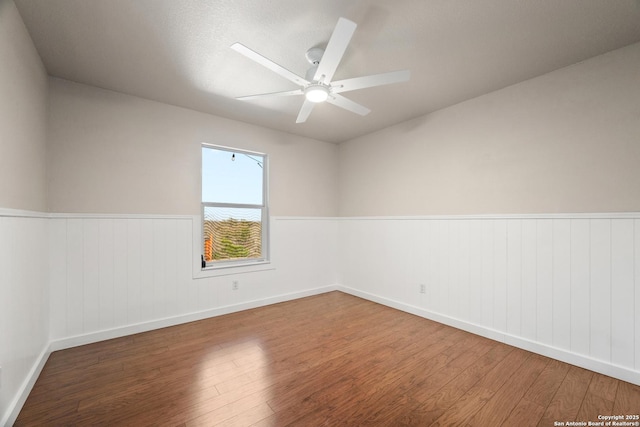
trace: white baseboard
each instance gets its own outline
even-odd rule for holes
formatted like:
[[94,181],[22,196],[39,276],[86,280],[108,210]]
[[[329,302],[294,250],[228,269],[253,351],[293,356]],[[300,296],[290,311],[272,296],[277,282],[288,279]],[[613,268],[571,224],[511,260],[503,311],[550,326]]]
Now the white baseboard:
[[352,288],[340,285],[337,290],[374,302],[425,318],[475,334],[538,354],[609,376],[638,385],[640,385],[640,372],[624,367],[609,363],[563,349],[537,342],[524,338],[444,315],[408,304]]
[[278,295],[271,297],[234,304],[207,310],[158,319],[151,321],[123,326],[54,340],[50,344],[50,351],[55,351],[93,343],[134,334],[177,325],[255,308],[329,292],[339,289],[337,285],[327,286],[296,292]]
[[13,400],[9,405],[6,412],[0,420],[0,426],[12,426],[15,422],[19,414],[42,370],[51,353],[50,346],[46,345],[39,355]]

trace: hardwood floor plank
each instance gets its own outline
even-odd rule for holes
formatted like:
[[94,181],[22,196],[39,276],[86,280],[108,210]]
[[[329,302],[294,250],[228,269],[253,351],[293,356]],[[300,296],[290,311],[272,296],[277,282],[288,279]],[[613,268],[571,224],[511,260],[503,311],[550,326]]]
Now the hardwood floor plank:
[[[231,419],[243,416],[246,412],[255,411],[259,407],[259,412],[268,410],[264,406],[269,392],[267,389],[251,394],[207,412],[199,416],[186,421],[186,427],[209,427],[224,422],[230,422]],[[270,407],[266,405],[269,411],[273,412]]]
[[466,425],[471,418],[486,404],[495,393],[495,391],[480,387],[474,387],[457,400],[455,404],[451,407],[442,415],[429,425],[434,427],[439,426],[457,426]]
[[[279,411],[272,417],[272,421],[277,425],[281,426],[292,425],[320,425],[328,423],[331,418],[345,405],[353,405],[363,393],[357,387],[357,381],[353,378],[347,377],[305,396],[301,399],[298,399],[294,405],[291,405]],[[345,395],[352,397],[347,401],[344,400]]]
[[[379,424],[392,417],[394,411],[410,410],[405,395],[407,390],[414,387],[414,383],[421,382],[450,360],[453,354],[450,350],[454,347],[460,347],[465,344],[477,343],[469,334],[453,332],[448,328],[442,328],[432,333],[427,340],[416,341],[410,346],[404,347],[405,352],[397,351],[395,346],[391,357],[387,357],[375,364],[367,367],[368,377],[371,381],[359,381],[358,386],[359,396],[357,400],[358,404],[341,404],[328,416],[321,420],[303,420],[310,423],[321,422],[331,424],[339,424],[343,419],[360,420],[366,424],[373,425]],[[379,408],[372,415],[368,408]]]
[[552,425],[556,422],[572,421],[576,420],[577,415],[594,373],[584,369],[572,366],[568,370],[567,374],[547,408],[542,418],[539,423],[540,426],[545,426]]
[[47,426],[51,425],[142,426],[322,426],[535,425],[551,425],[547,421],[592,417],[595,412],[631,413],[640,407],[640,387],[597,374],[339,292],[333,292],[60,351],[51,355],[18,417],[15,426]]
[[[204,416],[211,412],[238,401],[249,395],[257,396],[261,392],[266,402],[271,394],[273,385],[295,376],[295,373],[283,372],[275,375],[262,375],[254,381],[227,393],[215,395],[208,394],[206,389],[202,389],[196,386],[189,391],[176,396],[171,396],[164,399],[164,404],[153,409],[152,413],[147,418],[154,424],[158,423],[171,425]],[[135,413],[129,416],[134,417]]]
[[613,413],[614,402],[619,381],[609,377],[600,374],[594,373],[581,406],[577,414],[576,420],[583,421],[591,421],[595,422],[599,421],[597,417],[600,415]]
[[423,391],[437,387],[437,374],[442,373],[449,373],[459,371],[476,360],[478,356],[487,352],[490,347],[486,340],[478,340],[476,336],[465,334],[454,344],[445,348],[429,359],[425,358],[426,352],[421,352],[418,357],[422,361],[417,367],[412,367],[392,385],[393,389],[384,391],[379,397],[376,406],[381,409],[366,418],[366,425],[396,425],[404,415],[415,410],[420,405],[414,396],[415,389]]
[[214,424],[211,426],[228,427],[245,427],[251,425],[268,417],[273,414],[273,412],[266,402],[259,405],[252,408],[224,421]]
[[533,355],[522,350],[514,349],[492,369],[485,374],[480,380],[451,407],[441,416],[433,422],[433,426],[458,425],[465,425],[484,407],[508,379],[512,377],[522,364]]
[[617,391],[613,410],[615,414],[632,415],[638,415],[640,412],[640,387],[623,381],[618,381]]
[[495,342],[487,341],[486,344],[491,345],[486,352],[481,351],[474,357],[470,354],[459,359],[467,359],[471,356],[471,360],[461,366],[457,363],[457,359],[432,376],[429,382],[414,389],[410,395],[418,404],[411,412],[398,416],[394,422],[403,425],[430,425],[450,408],[474,385],[491,369],[495,366],[511,352],[512,348]]
[[499,425],[503,423],[517,404],[527,390],[544,369],[548,363],[548,359],[537,355],[531,355],[526,361],[505,383],[470,421],[470,425]]
[[528,427],[533,427],[537,426],[545,411],[545,408],[533,402],[522,398],[511,412],[508,417],[501,425],[505,427],[515,426]]
[[530,388],[525,395],[524,398],[545,408],[547,407],[555,395],[562,382],[565,378],[570,367],[570,365],[556,360],[550,359],[549,363],[545,369]]

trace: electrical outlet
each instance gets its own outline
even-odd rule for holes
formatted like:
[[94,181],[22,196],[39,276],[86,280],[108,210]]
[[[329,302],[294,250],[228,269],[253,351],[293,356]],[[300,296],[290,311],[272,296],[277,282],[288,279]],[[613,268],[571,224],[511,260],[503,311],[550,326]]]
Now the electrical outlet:
[[426,292],[426,285],[424,284],[420,284],[420,290],[419,288],[420,293],[425,294]]
[[238,290],[239,288],[239,282],[237,280],[233,280],[235,281],[232,281],[232,290]]

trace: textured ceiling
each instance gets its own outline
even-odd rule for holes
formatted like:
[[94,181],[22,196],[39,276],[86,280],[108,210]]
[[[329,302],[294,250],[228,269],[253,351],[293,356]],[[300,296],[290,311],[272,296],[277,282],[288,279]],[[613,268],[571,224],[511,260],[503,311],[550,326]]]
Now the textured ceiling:
[[[325,0],[321,1],[265,0],[15,0],[49,75],[330,142],[341,142],[404,121],[636,42],[640,41],[640,0]],[[410,82],[349,92],[343,95],[372,109],[364,118],[329,104],[317,105],[306,124],[294,123],[303,97],[279,97],[267,100],[237,101],[236,96],[296,89],[295,85],[228,48],[238,41],[303,77],[307,69],[306,49],[327,43],[339,17],[345,17],[359,24],[333,80],[410,68]]]

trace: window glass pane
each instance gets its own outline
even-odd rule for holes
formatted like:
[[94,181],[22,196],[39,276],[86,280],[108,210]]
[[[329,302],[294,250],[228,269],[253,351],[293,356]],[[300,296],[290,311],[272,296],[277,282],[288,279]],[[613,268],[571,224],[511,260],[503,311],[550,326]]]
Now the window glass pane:
[[263,205],[263,168],[264,160],[263,156],[202,147],[202,202],[249,204]]
[[204,225],[203,229],[204,245],[204,257],[206,261],[230,260],[247,258],[254,259],[262,257],[262,209],[227,208],[217,207],[204,207]]

